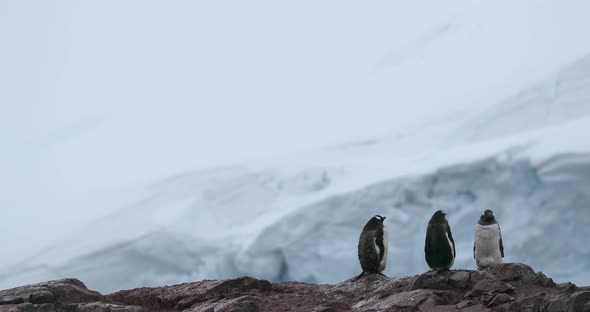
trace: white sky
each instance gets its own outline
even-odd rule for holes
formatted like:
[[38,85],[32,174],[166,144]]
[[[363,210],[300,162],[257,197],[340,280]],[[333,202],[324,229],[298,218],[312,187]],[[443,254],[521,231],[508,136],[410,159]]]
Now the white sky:
[[439,115],[492,104],[552,72],[590,51],[585,25],[590,7],[586,1],[524,1],[520,2],[434,1],[297,1],[254,0],[250,1],[34,1],[8,0],[0,1],[0,194],[0,245],[14,247],[14,255],[24,255],[94,218],[118,207],[106,205],[111,194],[124,192],[125,188],[182,171],[270,156],[347,141],[385,135]]

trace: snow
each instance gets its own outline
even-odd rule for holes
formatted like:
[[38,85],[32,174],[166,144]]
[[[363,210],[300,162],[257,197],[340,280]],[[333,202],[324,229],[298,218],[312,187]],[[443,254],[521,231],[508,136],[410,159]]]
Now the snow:
[[[127,6],[104,30],[95,26],[104,12],[88,17],[87,25],[69,34],[78,40],[88,32],[97,36],[95,42],[67,47],[58,43],[51,56],[72,48],[75,56],[62,72],[34,62],[16,80],[37,76],[34,65],[47,77],[58,71],[64,78],[55,82],[54,119],[41,110],[34,116],[26,113],[51,91],[44,87],[34,95],[17,96],[19,85],[0,92],[0,102],[29,103],[28,109],[15,108],[0,116],[6,161],[1,164],[0,186],[7,190],[0,199],[3,217],[12,221],[3,229],[22,235],[0,272],[0,288],[68,276],[80,277],[89,287],[103,291],[245,275],[274,280],[291,279],[312,282],[337,282],[359,273],[355,247],[363,224],[374,214],[385,215],[390,234],[387,275],[402,276],[427,270],[423,257],[425,226],[434,210],[446,210],[456,240],[457,256],[454,268],[474,268],[472,249],[473,226],[484,209],[492,208],[502,228],[507,261],[525,262],[559,280],[589,284],[590,268],[584,241],[590,216],[585,207],[590,195],[590,144],[586,138],[590,123],[590,43],[585,30],[590,28],[587,1],[525,1],[418,3],[402,7],[399,2],[379,1],[360,6],[352,2],[273,2],[257,0],[247,6],[238,2],[187,4],[162,8],[151,2],[128,24],[124,20],[133,9]],[[124,46],[120,54],[107,56],[91,66],[81,58],[94,49],[117,42]],[[84,67],[99,77],[89,82],[74,79]],[[107,92],[89,101],[94,82],[102,84]],[[56,21],[43,31],[52,37],[65,25]],[[105,69],[116,69],[120,80],[103,84],[112,74]],[[84,4],[75,12],[89,14],[96,4]],[[165,18],[169,23],[151,25],[154,16]],[[7,246],[15,236],[5,235],[0,243]],[[82,25],[79,17],[73,16],[72,25]],[[167,55],[170,62],[151,62]],[[0,24],[19,21],[0,18]],[[3,57],[18,57],[4,50]],[[121,82],[132,83],[121,90]]]

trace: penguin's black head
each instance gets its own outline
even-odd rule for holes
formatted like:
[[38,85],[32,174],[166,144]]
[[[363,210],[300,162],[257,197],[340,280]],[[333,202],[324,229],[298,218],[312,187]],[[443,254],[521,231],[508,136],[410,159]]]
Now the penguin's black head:
[[379,228],[383,228],[383,221],[387,218],[379,215],[375,215],[367,222],[363,230],[363,231],[368,230],[375,230]]
[[488,210],[485,210],[483,214],[480,218],[480,224],[492,224],[496,222],[493,212],[491,210],[487,209]]
[[378,221],[383,222],[386,218],[386,217],[378,215],[376,215],[372,218],[375,219]]
[[439,210],[435,212],[431,218],[429,223],[432,224],[442,224],[447,223],[446,217],[446,213],[444,211],[440,210]]

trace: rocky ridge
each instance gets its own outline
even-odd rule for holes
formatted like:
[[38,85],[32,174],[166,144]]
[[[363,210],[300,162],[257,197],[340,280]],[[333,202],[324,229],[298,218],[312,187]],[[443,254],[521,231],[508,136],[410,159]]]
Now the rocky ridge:
[[106,295],[90,290],[78,279],[57,280],[0,291],[0,312],[139,312],[143,311],[221,312],[292,311],[328,312],[333,311],[446,311],[503,311],[590,312],[590,287],[579,287],[571,283],[555,284],[552,279],[524,264],[499,264],[482,271],[454,270],[440,273],[430,272],[410,277],[390,278],[379,275],[369,275],[357,280],[351,279],[335,285],[320,285],[295,282],[271,282],[248,277],[226,280],[207,280],[170,286],[126,290]]

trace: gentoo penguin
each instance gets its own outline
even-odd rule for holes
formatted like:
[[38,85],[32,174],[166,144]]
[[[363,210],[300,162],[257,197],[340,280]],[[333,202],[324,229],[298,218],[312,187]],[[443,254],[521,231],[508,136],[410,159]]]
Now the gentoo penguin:
[[369,273],[375,273],[383,275],[386,265],[388,249],[388,234],[383,222],[386,218],[379,215],[375,215],[365,225],[360,235],[358,246],[358,256],[361,267],[363,271],[357,278],[357,279]]
[[429,222],[426,233],[425,246],[425,256],[427,264],[432,270],[443,271],[448,270],[453,265],[456,253],[454,240],[452,236],[451,229],[445,217],[446,213],[441,210],[434,213]]
[[484,213],[480,218],[478,222],[475,226],[474,235],[474,257],[477,267],[480,269],[484,268],[496,263],[501,263],[504,256],[504,250],[500,227],[495,218],[492,211],[488,209]]

